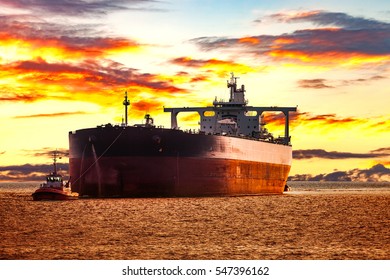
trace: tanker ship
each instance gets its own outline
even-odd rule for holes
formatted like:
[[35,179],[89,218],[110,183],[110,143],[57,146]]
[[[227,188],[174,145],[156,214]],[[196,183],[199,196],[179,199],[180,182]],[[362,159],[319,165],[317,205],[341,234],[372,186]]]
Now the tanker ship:
[[[142,124],[128,125],[128,107],[130,103],[126,92],[124,102],[125,118],[119,126],[109,124],[69,132],[69,170],[72,181],[72,189],[85,197],[177,197],[204,196],[223,196],[273,194],[283,193],[292,162],[292,150],[289,133],[289,112],[296,111],[296,107],[251,107],[245,99],[245,86],[237,87],[237,78],[232,74],[226,85],[230,90],[230,97],[228,101],[214,99],[213,106],[201,107],[164,108],[164,112],[171,113],[171,128],[156,126],[153,119],[147,114]],[[285,136],[275,138],[268,132],[262,119],[262,113],[268,111],[283,112],[285,124]],[[197,112],[200,118],[198,130],[183,130],[178,127],[177,116],[181,112]]]

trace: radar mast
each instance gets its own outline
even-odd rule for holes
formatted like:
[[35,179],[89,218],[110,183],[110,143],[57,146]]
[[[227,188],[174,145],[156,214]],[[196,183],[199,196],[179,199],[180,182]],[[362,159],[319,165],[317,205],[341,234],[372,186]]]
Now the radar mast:
[[130,105],[130,101],[128,99],[127,91],[125,91],[125,98],[123,102],[123,104],[125,107],[125,121],[124,125],[127,126],[128,122],[128,111],[127,107]]

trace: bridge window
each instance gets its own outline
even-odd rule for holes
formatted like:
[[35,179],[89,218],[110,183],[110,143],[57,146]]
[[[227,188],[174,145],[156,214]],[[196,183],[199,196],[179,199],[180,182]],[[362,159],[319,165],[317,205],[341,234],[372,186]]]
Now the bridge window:
[[245,111],[245,116],[257,116],[257,114],[258,116],[257,111],[247,111],[246,113]]
[[213,111],[206,111],[202,114],[206,117],[211,117],[215,116],[215,112]]

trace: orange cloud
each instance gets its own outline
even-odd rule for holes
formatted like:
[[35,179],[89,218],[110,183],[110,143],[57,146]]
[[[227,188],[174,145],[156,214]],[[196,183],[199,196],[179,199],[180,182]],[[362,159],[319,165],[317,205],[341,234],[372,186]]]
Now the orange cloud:
[[119,37],[105,36],[103,32],[97,35],[94,25],[83,25],[67,26],[54,23],[50,24],[38,18],[26,16],[4,16],[0,28],[0,63],[2,71],[0,71],[0,102],[10,102],[14,101],[27,102],[32,102],[44,99],[71,100],[89,100],[107,106],[118,100],[118,93],[122,93],[126,90],[132,93],[134,99],[137,100],[139,95],[146,93],[156,96],[163,96],[170,97],[174,94],[187,93],[187,90],[178,87],[176,81],[148,73],[142,73],[110,59],[111,55],[121,52],[139,51],[144,46],[133,40]]
[[0,41],[5,43],[1,46],[3,54],[13,52],[13,57],[7,57],[8,60],[12,59],[16,60],[21,57],[32,59],[39,57],[52,60],[61,60],[66,59],[70,60],[105,57],[111,54],[122,52],[136,51],[140,49],[140,45],[133,41],[121,38],[39,38],[21,38],[17,36],[9,35],[10,37],[6,38],[2,37]]
[[243,37],[238,40],[239,43],[248,44],[259,44],[260,42],[259,38],[255,37]]
[[[335,114],[314,114],[307,112],[292,112],[289,114],[290,124],[290,128],[292,129],[300,127],[310,131],[321,131],[321,133],[329,134],[336,133],[337,128],[344,131],[353,129],[357,129],[375,134],[376,133],[387,133],[390,129],[390,119],[386,116],[382,116],[367,118],[361,118],[353,116],[345,117],[341,117]],[[284,128],[285,120],[283,113],[264,112],[263,115],[263,120],[271,132],[278,131],[282,132]]]
[[243,73],[254,72],[257,70],[250,66],[243,64],[237,63],[232,61],[228,61],[216,59],[200,60],[202,59],[193,59],[189,57],[180,57],[170,61],[171,63],[183,66],[188,67],[203,69],[210,70],[216,72],[220,76],[225,76],[226,73],[231,72]]
[[369,128],[372,129],[374,129],[379,132],[389,132],[390,130],[390,118],[388,117],[384,120],[382,120],[376,121],[370,124]]
[[[178,87],[173,83],[168,80],[162,79],[158,75],[138,73],[136,70],[122,66],[122,64],[107,60],[87,60],[77,63],[67,63],[63,62],[51,63],[41,59],[26,61],[18,61],[4,65],[1,75],[1,79],[9,79],[12,84],[12,89],[4,85],[0,90],[4,92],[13,92],[8,94],[4,94],[0,97],[0,101],[17,101],[30,102],[44,98],[61,99],[71,99],[75,100],[84,99],[88,96],[88,99],[98,103],[110,104],[110,97],[117,98],[110,93],[127,91],[135,95],[145,92],[161,96],[170,96],[173,94],[178,94],[187,93],[187,90]],[[37,84],[41,85],[37,88]]]
[[198,113],[181,113],[183,114],[179,115],[180,119],[180,121],[187,122],[195,122],[193,121],[198,122],[200,118],[200,117]]
[[155,100],[140,100],[131,103],[131,110],[140,111],[138,112],[146,113],[158,111],[162,111],[163,105],[163,103],[159,101]]
[[[302,112],[291,112],[289,116],[290,122],[293,126],[294,124],[307,125],[311,125],[315,126],[323,125],[340,125],[359,124],[363,124],[367,123],[367,119],[361,119],[353,117],[349,117],[345,118],[339,117],[335,114],[330,114],[314,115],[310,113],[306,112],[300,113]],[[283,113],[273,113],[269,112],[263,114],[264,120],[266,123],[275,126],[284,126],[284,122],[285,118]]]
[[209,81],[210,79],[210,75],[200,74],[192,74],[194,73],[188,74],[190,73],[182,71],[180,72],[179,72],[174,75],[158,75],[158,78],[166,81],[176,85],[181,84],[191,84],[197,82],[202,82]]
[[299,40],[295,38],[291,38],[285,37],[281,36],[283,37],[276,38],[273,42],[274,45],[271,47],[276,48],[282,47],[280,46],[282,45],[287,45],[299,42]]
[[275,59],[285,60],[288,59],[302,62],[307,63],[312,63],[324,65],[332,65],[337,64],[343,66],[357,66],[365,64],[382,64],[388,63],[390,59],[390,55],[385,55],[365,54],[349,52],[350,53],[338,52],[334,51],[330,52],[308,52],[306,51],[292,50],[275,49],[265,53]]

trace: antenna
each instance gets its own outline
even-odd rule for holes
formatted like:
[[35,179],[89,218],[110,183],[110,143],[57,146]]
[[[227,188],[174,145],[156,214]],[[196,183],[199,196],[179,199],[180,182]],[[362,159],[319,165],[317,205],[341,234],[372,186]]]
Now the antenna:
[[231,82],[227,81],[227,87],[230,88],[230,97],[229,102],[232,102],[234,99],[234,95],[237,89],[237,81],[238,77],[235,77],[233,72],[231,72],[231,76],[230,81]]
[[130,101],[128,100],[127,91],[125,91],[125,98],[123,102],[123,104],[125,107],[125,126],[127,126],[128,122],[128,112],[127,108],[130,104]]
[[57,149],[54,151],[53,152],[53,160],[54,170],[54,174],[57,174],[57,166],[56,161],[57,163],[57,155],[58,157],[60,160],[61,158],[61,156],[58,156],[59,155]]

